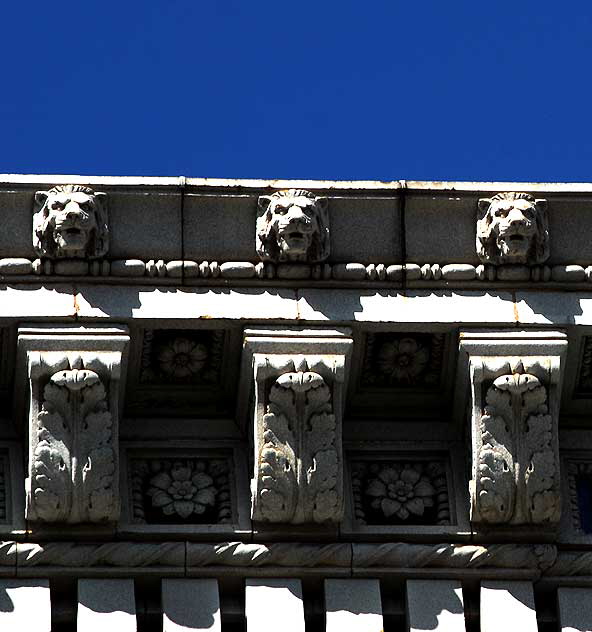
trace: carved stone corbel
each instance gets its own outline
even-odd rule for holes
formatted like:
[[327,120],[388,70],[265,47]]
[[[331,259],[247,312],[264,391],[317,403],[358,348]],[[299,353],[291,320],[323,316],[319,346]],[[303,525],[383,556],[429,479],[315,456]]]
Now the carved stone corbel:
[[461,337],[461,369],[470,380],[472,450],[471,521],[482,526],[524,525],[553,526],[559,522],[561,509],[558,439],[558,419],[562,372],[567,343],[566,335],[555,332],[462,332]]
[[28,374],[28,421],[29,455],[26,507],[26,520],[50,523],[91,523],[117,521],[120,512],[119,481],[118,433],[122,388],[122,368],[129,339],[127,329],[114,327],[86,329],[53,327],[44,329],[19,329],[19,364]]
[[342,416],[347,364],[352,344],[349,331],[325,332],[317,330],[272,332],[274,331],[246,332],[242,390],[255,393],[252,431],[254,448],[254,470],[252,482],[252,517],[254,521],[290,524],[339,522],[343,515],[343,475]]

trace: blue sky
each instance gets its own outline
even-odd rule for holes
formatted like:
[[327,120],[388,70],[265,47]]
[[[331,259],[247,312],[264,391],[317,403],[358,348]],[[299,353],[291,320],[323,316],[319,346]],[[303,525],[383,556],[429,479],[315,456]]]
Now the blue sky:
[[390,0],[269,2],[177,0],[159,1],[91,0],[84,2],[3,3],[0,42],[1,85],[0,96],[0,171],[12,173],[71,173],[113,175],[183,175],[197,177],[258,177],[263,178],[592,181],[592,4],[588,1],[406,1]]

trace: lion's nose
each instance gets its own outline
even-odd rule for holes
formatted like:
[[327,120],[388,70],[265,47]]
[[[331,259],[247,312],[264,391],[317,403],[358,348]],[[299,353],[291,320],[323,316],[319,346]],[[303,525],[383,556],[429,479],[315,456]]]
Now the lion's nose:
[[300,220],[302,221],[306,221],[307,217],[302,208],[298,206],[294,205],[290,207],[288,214],[289,221],[296,221]]
[[523,214],[519,211],[515,209],[513,209],[510,213],[508,217],[509,224],[512,225],[520,225],[524,223],[525,219]]
[[67,205],[64,210],[66,218],[69,220],[75,220],[81,217],[81,212],[80,208],[76,205]]

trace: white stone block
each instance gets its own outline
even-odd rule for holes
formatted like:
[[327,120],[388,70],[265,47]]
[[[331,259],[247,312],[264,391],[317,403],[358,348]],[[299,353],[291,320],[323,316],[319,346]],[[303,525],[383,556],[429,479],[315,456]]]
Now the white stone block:
[[74,288],[70,285],[54,285],[50,287],[44,287],[40,285],[13,285],[9,286],[0,284],[0,318],[16,318],[23,319],[41,316],[45,318],[52,317],[69,317],[73,319],[76,313],[74,298]]
[[315,289],[304,289],[299,292],[298,310],[300,319],[320,321],[330,320],[368,322],[435,323],[514,324],[516,320],[511,292],[479,291],[408,291],[406,295],[394,291],[376,290],[352,290],[330,291]]
[[218,583],[216,579],[162,579],[162,588],[163,632],[180,632],[192,630],[209,630],[215,632],[220,632],[221,628]]
[[51,632],[51,608],[49,584],[48,580],[33,579],[29,580],[21,579],[19,580],[0,580],[0,631],[5,632]]
[[586,588],[565,587],[558,589],[558,599],[559,621],[561,632],[592,632],[592,589]]
[[304,632],[305,628],[301,581],[296,579],[246,579],[245,610],[247,622],[247,632],[274,632],[280,629],[284,632]]
[[137,632],[135,607],[134,584],[133,579],[79,579],[78,584],[78,604],[77,629],[86,632],[103,632],[107,630],[115,632]]
[[202,320],[206,322],[212,319],[298,319],[296,292],[288,289],[257,289],[247,288],[234,290],[229,288],[187,288],[181,289],[162,288],[158,289],[134,286],[96,286],[80,284],[76,296],[77,316],[82,317],[109,317],[113,319],[126,320],[131,318],[140,319]]
[[482,581],[481,586],[481,603],[480,608],[481,632],[498,632],[502,631],[537,632],[538,628],[537,623],[532,583],[525,581]]
[[379,581],[375,579],[329,579],[325,581],[326,632],[382,632],[383,628],[382,610]]
[[409,632],[431,631],[436,630],[440,632],[465,632],[465,621],[461,582],[449,580],[407,580],[407,612]]

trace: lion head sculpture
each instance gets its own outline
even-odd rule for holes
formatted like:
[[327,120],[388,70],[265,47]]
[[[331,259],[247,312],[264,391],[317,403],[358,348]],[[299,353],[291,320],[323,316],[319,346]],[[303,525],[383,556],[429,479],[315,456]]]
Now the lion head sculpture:
[[535,199],[532,195],[523,193],[501,193],[489,198],[479,199],[478,206],[482,217],[477,223],[476,243],[478,256],[483,262],[491,264],[542,264],[550,255],[548,222],[546,210],[548,201],[542,199]]
[[318,197],[312,193],[304,190],[291,189],[277,192],[269,196],[260,196],[258,202],[257,233],[257,253],[263,261],[282,262],[302,262],[313,263],[325,260],[329,255],[330,244],[329,239],[328,198]]
[[77,185],[64,185],[54,187],[48,191],[40,191],[35,194],[35,208],[33,218],[33,246],[39,256],[52,259],[63,258],[84,258],[95,259],[104,256],[108,249],[109,236],[107,220],[106,193],[96,193],[90,188]]

